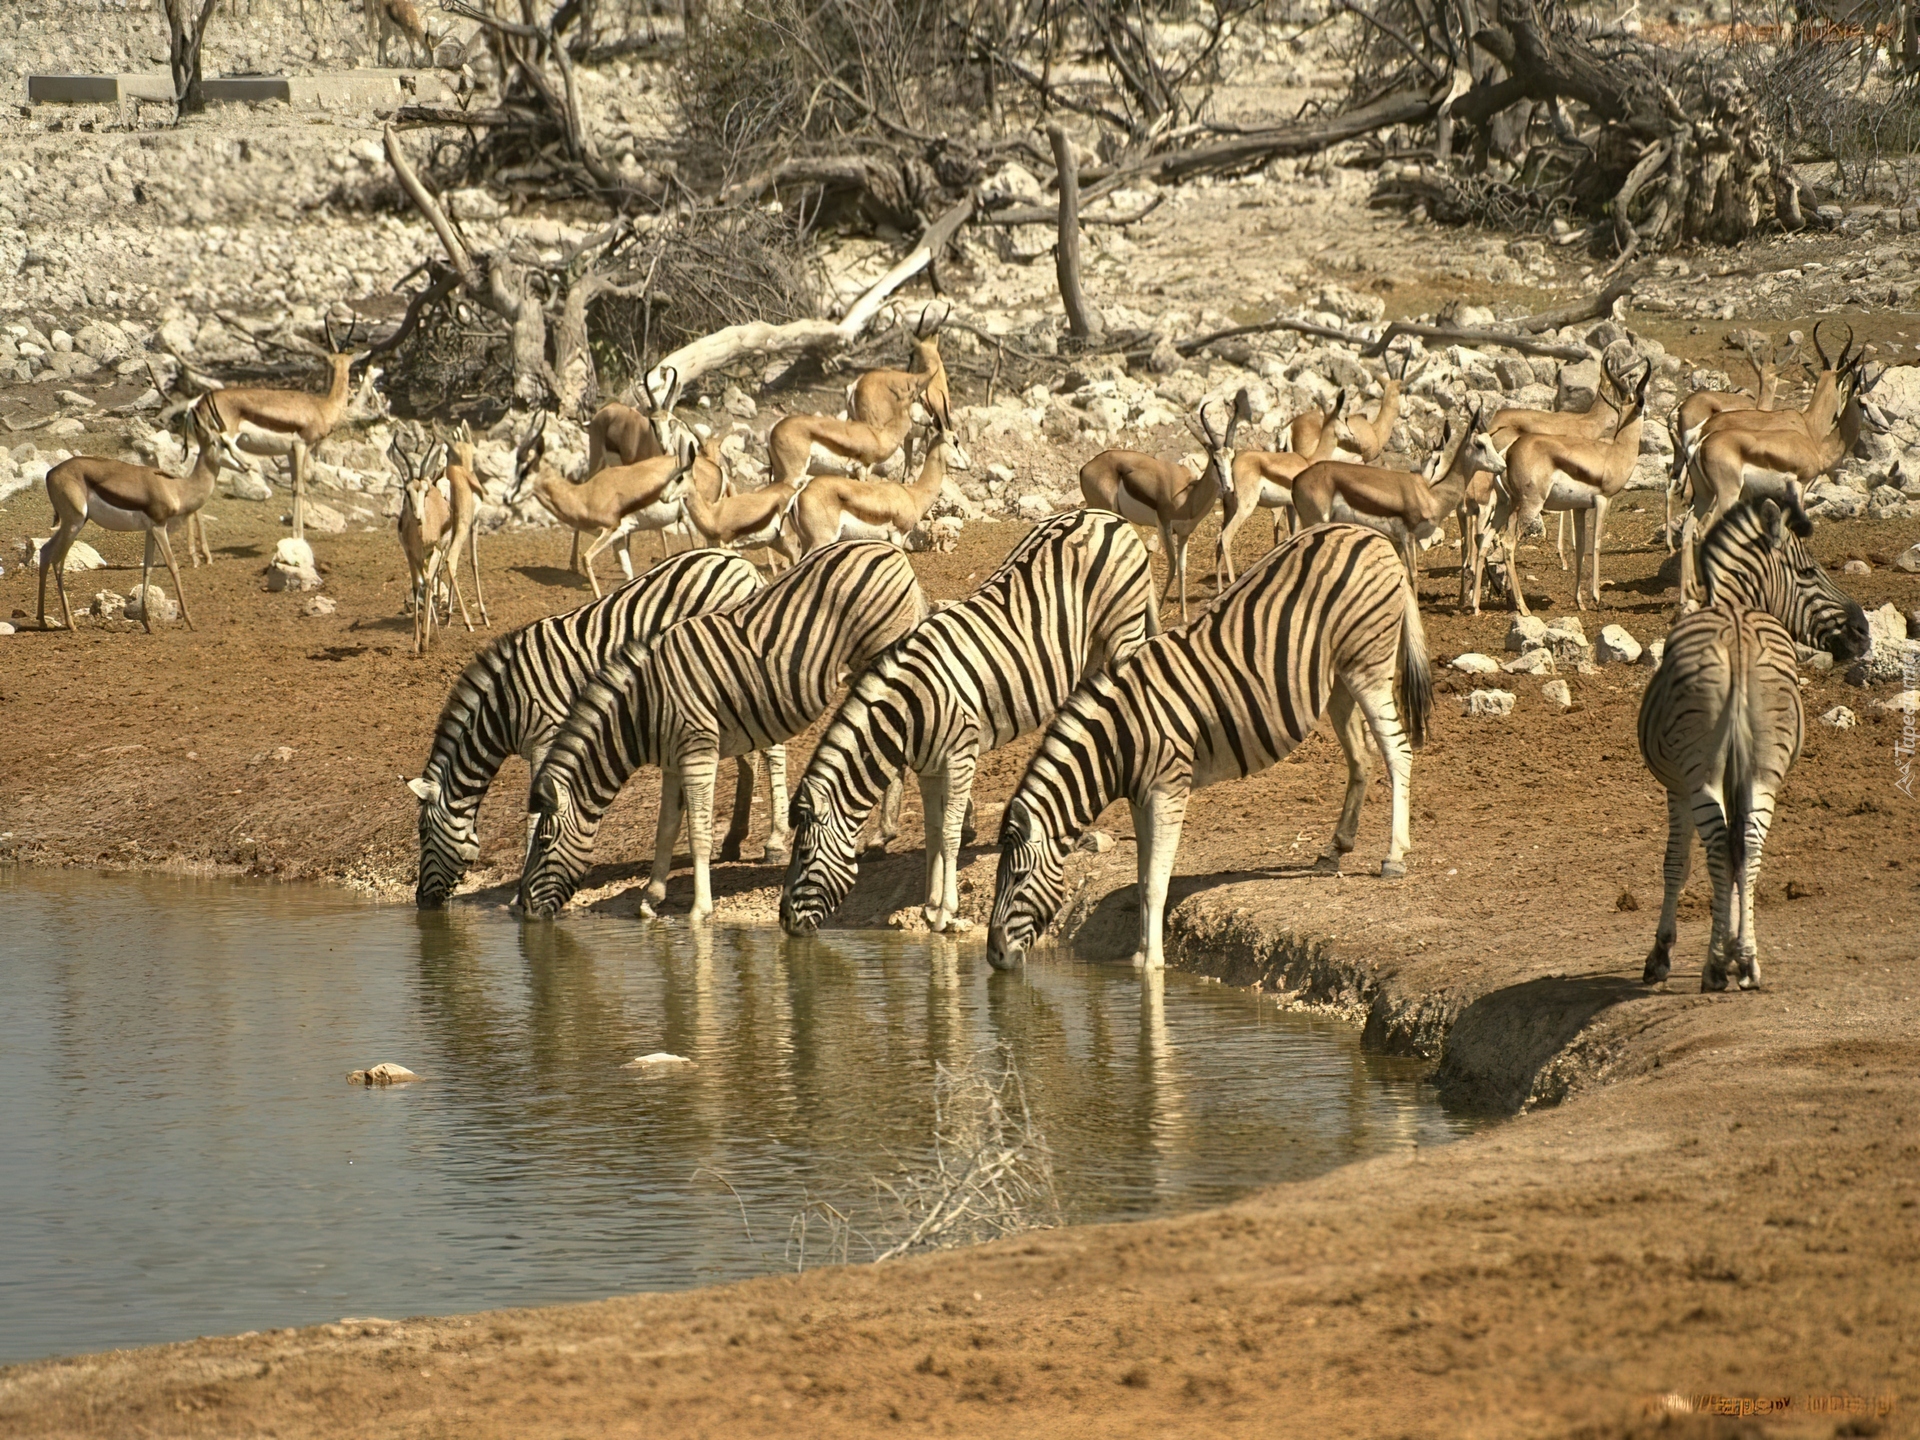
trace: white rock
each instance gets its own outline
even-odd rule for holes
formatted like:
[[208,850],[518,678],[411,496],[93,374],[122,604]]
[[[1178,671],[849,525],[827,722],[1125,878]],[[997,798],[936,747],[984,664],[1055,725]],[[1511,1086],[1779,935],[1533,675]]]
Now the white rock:
[[[102,557],[86,542],[77,540],[70,547],[63,561],[62,570],[68,573],[102,568],[104,564]],[[45,537],[32,537],[28,542],[31,552],[31,562],[37,569],[40,556],[47,541]]]
[[406,1083],[420,1079],[418,1075],[405,1067],[391,1062],[382,1062],[367,1069],[351,1072],[347,1077],[350,1083],[367,1086],[382,1086]]
[[727,386],[723,396],[723,405],[728,414],[740,419],[751,420],[757,415],[757,402],[736,386]]
[[[1017,477],[1017,471],[1013,466],[1003,463],[997,462],[987,466],[987,473],[991,478],[1005,484],[1010,483]],[[1920,550],[1920,546],[1915,546],[1916,550]]]
[[1480,675],[1496,673],[1500,668],[1498,663],[1490,657],[1476,652],[1468,652],[1455,657],[1451,663],[1451,667],[1464,673],[1475,675]]
[[1644,648],[1624,627],[1617,624],[1608,624],[1602,628],[1598,642],[1594,650],[1594,658],[1601,664],[1611,663],[1636,664],[1641,658]]
[[125,603],[125,613],[128,619],[139,620],[144,619],[150,608],[153,621],[170,622],[179,618],[179,607],[177,602],[166,595],[160,586],[154,585],[143,587],[136,585],[128,593]]
[[1917,543],[1896,557],[1892,563],[1892,568],[1905,573],[1920,573],[1920,543]]
[[324,583],[323,578],[312,566],[289,566],[277,563],[269,563],[266,573],[267,588],[270,593],[296,593],[320,590]]
[[1897,606],[1890,603],[1867,614],[1870,643],[1868,653],[1849,670],[1847,680],[1856,686],[1905,680],[1909,663],[1906,618]]
[[105,620],[123,618],[127,604],[126,598],[114,592],[105,591],[96,593],[88,609],[94,617]]
[[275,492],[269,482],[252,470],[236,472],[227,472],[226,493],[230,498],[252,501],[271,501]]
[[1550,706],[1561,711],[1571,708],[1573,702],[1570,688],[1565,680],[1556,679],[1545,683],[1540,691],[1542,700]]
[[1475,689],[1463,702],[1463,714],[1470,716],[1505,716],[1510,714],[1516,701],[1513,693],[1500,690]]
[[[305,504],[304,527],[322,534],[343,534],[347,528],[347,518],[336,508],[308,498]],[[283,516],[283,523],[291,524],[292,516]]]
[[697,1064],[689,1058],[666,1052],[654,1052],[634,1059],[621,1066],[622,1069],[659,1069],[681,1067],[693,1067]]
[[0,621],[0,635],[8,635],[17,633],[15,628],[10,622]]
[[1053,502],[1047,497],[1033,492],[1020,497],[1017,503],[1018,513],[1024,519],[1038,521],[1046,518],[1053,513]]
[[1656,639],[1649,642],[1644,648],[1642,658],[1642,664],[1648,667],[1657,669],[1663,659],[1665,644],[1664,639]]
[[277,542],[271,563],[294,568],[313,567],[314,555],[310,544],[303,539],[286,536]]
[[1836,705],[1824,713],[1819,718],[1821,723],[1835,729],[1846,729],[1855,727],[1858,722],[1854,711],[1844,705]]
[[1878,708],[1891,712],[1913,715],[1920,712],[1920,690],[1908,689],[1902,691],[1890,698],[1876,702]]
[[318,618],[333,615],[337,610],[337,603],[333,598],[323,595],[313,595],[301,606],[300,613],[305,618]]
[[1523,652],[1505,664],[1502,668],[1507,674],[1550,675],[1556,674],[1557,666],[1553,652],[1544,646]]
[[1545,622],[1534,616],[1513,616],[1505,644],[1507,651],[1521,652],[1544,646],[1547,627]]

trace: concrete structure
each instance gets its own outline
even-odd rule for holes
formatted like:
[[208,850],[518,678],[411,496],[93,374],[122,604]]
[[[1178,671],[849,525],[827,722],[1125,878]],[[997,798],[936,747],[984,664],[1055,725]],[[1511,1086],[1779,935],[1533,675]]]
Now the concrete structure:
[[[451,92],[437,71],[367,69],[306,76],[275,75],[204,77],[201,85],[210,103],[261,103],[277,101],[300,107],[367,109],[391,108],[406,103],[438,103],[451,100]],[[116,105],[134,101],[173,103],[172,80],[166,72],[110,75],[28,75],[27,99],[30,104],[91,104]]]

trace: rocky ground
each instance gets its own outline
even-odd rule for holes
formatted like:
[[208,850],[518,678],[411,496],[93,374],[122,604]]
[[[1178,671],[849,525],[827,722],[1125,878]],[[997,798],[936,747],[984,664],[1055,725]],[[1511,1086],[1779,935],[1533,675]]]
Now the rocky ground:
[[[1438,735],[1416,762],[1415,849],[1408,879],[1303,874],[1330,826],[1345,770],[1324,735],[1263,777],[1205,792],[1194,806],[1170,919],[1178,963],[1328,1007],[1364,1025],[1368,1043],[1438,1056],[1437,1080],[1460,1103],[1524,1113],[1475,1138],[1414,1158],[1374,1162],[1175,1221],[1040,1235],[913,1263],[601,1305],[393,1324],[382,1320],[0,1371],[0,1424],[35,1435],[975,1432],[1599,1435],[1920,1434],[1914,936],[1920,933],[1920,817],[1899,769],[1904,617],[1920,607],[1920,370],[1890,369],[1878,392],[1891,432],[1863,447],[1819,493],[1815,552],[1881,620],[1879,670],[1850,676],[1808,668],[1806,741],[1769,848],[1760,909],[1766,988],[1756,996],[1691,993],[1705,941],[1704,876],[1682,904],[1682,949],[1671,992],[1636,984],[1658,905],[1664,807],[1634,748],[1634,716],[1648,671],[1604,624],[1649,645],[1664,634],[1678,596],[1660,537],[1661,425],[1649,425],[1637,491],[1616,510],[1602,572],[1608,609],[1514,640],[1505,614],[1460,614],[1448,565],[1453,551],[1427,553],[1421,592],[1442,670]],[[0,859],[353,882],[403,895],[411,881],[414,774],[448,682],[485,637],[454,628],[424,660],[409,655],[392,476],[382,458],[389,425],[376,403],[319,451],[319,595],[268,594],[260,571],[284,530],[285,493],[211,504],[213,567],[187,573],[198,629],[136,627],[108,597],[70,635],[31,630],[38,576],[15,543],[47,534],[46,467],[76,450],[172,457],[142,404],[148,365],[258,366],[288,329],[315,336],[324,306],[372,314],[431,241],[410,219],[366,215],[373,131],[349,117],[199,120],[177,132],[50,130],[46,115],[8,122],[0,216]],[[1588,259],[1545,241],[1443,229],[1369,207],[1371,175],[1316,161],[1170,194],[1150,218],[1090,234],[1089,288],[1115,322],[1174,338],[1265,316],[1278,306],[1343,328],[1472,307],[1518,315],[1599,287]],[[1131,370],[1117,359],[1045,367],[1013,394],[958,388],[973,466],[947,501],[936,546],[915,557],[936,599],[963,593],[1008,550],[1025,516],[1077,501],[1077,467],[1113,442],[1180,453],[1199,400],[1247,386],[1264,430],[1341,384],[1379,384],[1350,348],[1282,334]],[[1656,415],[1695,383],[1725,384],[1736,330],[1852,325],[1884,361],[1910,359],[1920,321],[1908,306],[1912,218],[1897,209],[1860,211],[1841,230],[1659,261],[1617,317],[1572,328],[1563,338],[1654,362]],[[585,597],[564,568],[564,537],[504,503],[508,431],[487,437],[485,573],[499,628]],[[959,267],[956,318],[1040,355],[1058,345],[1050,261],[1020,232],[973,244]],[[1436,439],[1443,403],[1577,400],[1596,371],[1437,347],[1408,404],[1394,450],[1410,460]],[[1067,918],[1082,959],[1124,954],[1134,858],[1124,809],[1106,818],[1121,844],[1075,862],[1079,897]],[[628,892],[648,850],[655,784],[640,776],[605,826],[580,903],[631,914]],[[515,761],[482,811],[485,847],[467,903],[501,903],[516,857],[523,773]],[[887,924],[911,900],[921,863],[911,799],[904,840],[864,871],[843,924]],[[722,389],[688,414],[739,429],[743,477],[786,406],[830,401]],[[717,875],[723,916],[768,920],[777,876],[754,863]],[[582,217],[493,213],[484,197],[460,198],[468,222],[558,246]],[[69,576],[77,607],[137,582],[126,536],[85,537],[113,568]],[[1548,622],[1568,616],[1571,586],[1543,541],[1522,552],[1526,591]],[[826,257],[826,283],[846,294],[885,264],[876,240],[842,240]],[[979,781],[984,836],[1031,746],[989,759]],[[991,888],[993,852],[971,851],[962,885],[976,919]],[[1376,857],[1382,801],[1369,806],[1358,855]],[[1464,713],[1484,689],[1513,696],[1506,713]],[[955,327],[946,343],[957,358],[986,343]]]

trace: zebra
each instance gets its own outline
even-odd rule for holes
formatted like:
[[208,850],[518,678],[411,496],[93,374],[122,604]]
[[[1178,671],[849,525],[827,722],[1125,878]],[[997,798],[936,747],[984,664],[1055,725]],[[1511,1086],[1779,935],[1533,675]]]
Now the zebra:
[[[682,804],[687,807],[696,886],[690,922],[703,923],[712,912],[709,859],[714,768],[719,757],[777,745],[812,724],[848,671],[857,670],[924,619],[927,605],[905,553],[881,541],[846,541],[810,553],[741,606],[687,621],[662,637],[648,656],[623,657],[583,688],[534,779],[530,801],[529,840],[519,899],[527,916],[551,916],[571,897],[585,874],[597,825],[629,776],[642,764],[659,764],[663,772],[654,862],[640,912],[651,917],[664,898]],[[769,863],[785,863],[789,846],[783,757],[774,775],[773,825],[766,852]]]
[[[756,569],[742,558],[712,549],[677,555],[591,604],[529,624],[480,652],[456,681],[441,714],[423,773],[405,782],[420,803],[418,826],[420,854],[415,899],[420,908],[440,908],[478,855],[477,814],[486,793],[508,755],[518,753],[535,771],[564,722],[571,702],[585,683],[629,645],[647,646],[669,627],[691,616],[729,608],[750,596],[761,584]],[[747,811],[738,804],[722,855],[736,855],[745,835]]]
[[1036,526],[971,597],[938,612],[878,657],[858,679],[825,731],[789,806],[794,849],[782,894],[780,923],[790,934],[810,932],[845,899],[857,876],[856,840],[866,818],[905,768],[920,775],[925,820],[927,881],[924,915],[930,929],[965,928],[958,918],[958,859],[978,756],[1044,724],[1076,685],[1097,669],[1123,658],[1159,629],[1149,555],[1129,524],[1111,511],[1084,509],[1055,516]]
[[1837,587],[1804,544],[1812,523],[1769,499],[1737,501],[1709,530],[1699,549],[1708,605],[1681,619],[1669,633],[1660,667],[1645,691],[1638,721],[1639,748],[1649,769],[1666,790],[1669,827],[1661,918],[1641,980],[1656,985],[1670,974],[1679,897],[1689,875],[1696,829],[1705,849],[1713,893],[1713,922],[1701,990],[1725,990],[1732,960],[1741,990],[1760,984],[1753,902],[1766,837],[1785,776],[1799,753],[1803,730],[1795,640],[1847,660],[1866,653],[1870,637],[1863,608]]
[[1331,844],[1314,869],[1333,874],[1352,847],[1371,771],[1368,731],[1386,759],[1391,785],[1391,837],[1381,876],[1404,876],[1409,838],[1411,750],[1423,744],[1432,705],[1432,682],[1415,594],[1394,542],[1372,528],[1336,523],[1303,529],[1239,577],[1205,614],[1142,644],[1126,662],[1081,684],[1055,717],[1002,816],[1000,860],[988,937],[989,962],[1010,969],[1062,908],[1064,860],[1069,848],[1091,848],[1088,829],[1112,800],[1127,799],[1135,825],[1140,889],[1140,942],[1133,962],[1154,970],[1164,965],[1162,925],[1167,890],[1190,793],[1218,781],[1252,775],[1285,757],[1328,712],[1349,764],[1344,806]]

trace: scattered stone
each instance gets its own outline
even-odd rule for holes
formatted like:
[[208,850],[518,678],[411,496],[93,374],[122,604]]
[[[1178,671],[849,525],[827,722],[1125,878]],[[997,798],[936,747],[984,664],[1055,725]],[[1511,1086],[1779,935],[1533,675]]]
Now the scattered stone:
[[1920,573],[1920,543],[1916,543],[1893,560],[1891,567],[1904,573]]
[[1820,722],[1834,729],[1853,729],[1858,723],[1856,713],[1844,705],[1836,705],[1820,716]]
[[1598,643],[1594,649],[1594,658],[1600,664],[1619,663],[1631,665],[1639,662],[1643,653],[1643,647],[1624,627],[1617,624],[1609,624],[1602,628]]
[[1858,559],[1850,559],[1843,565],[1841,573],[1849,575],[1866,575],[1872,573],[1872,568],[1866,561]]
[[333,615],[337,612],[337,603],[333,598],[323,595],[313,595],[300,607],[300,614],[306,618],[320,618]]
[[1556,409],[1584,411],[1591,405],[1601,381],[1599,360],[1590,360],[1562,366],[1557,377]]
[[1547,629],[1545,622],[1534,616],[1514,616],[1505,643],[1506,650],[1514,652],[1523,652],[1544,646]]
[[1490,716],[1503,717],[1511,714],[1515,701],[1514,693],[1501,690],[1476,689],[1463,701],[1463,713],[1468,716]]
[[1095,854],[1103,854],[1111,850],[1116,842],[1110,833],[1100,829],[1089,829],[1080,837],[1075,846],[1077,850]]
[[1910,715],[1920,714],[1920,690],[1908,689],[1900,692],[1888,699],[1875,702],[1877,707],[1885,711]]
[[88,410],[95,408],[95,402],[88,397],[70,389],[56,391],[56,397],[63,405],[73,409]]
[[1640,909],[1640,904],[1636,895],[1629,889],[1623,889],[1616,901],[1616,911],[1629,913],[1636,912]]
[[[304,528],[322,534],[341,534],[347,530],[347,518],[336,508],[308,498],[305,505]],[[292,522],[292,514],[281,516],[281,523],[290,526]]]
[[269,482],[252,470],[228,472],[229,477],[226,483],[226,493],[230,498],[258,502],[271,501],[275,492]]
[[1053,514],[1053,503],[1048,497],[1035,493],[1020,496],[1017,504],[1018,512],[1021,518],[1034,521],[1042,520]]
[[1476,652],[1469,652],[1455,657],[1450,667],[1471,675],[1494,674],[1500,669],[1499,664],[1490,657]]
[[1544,702],[1561,712],[1572,708],[1573,701],[1569,685],[1565,680],[1556,679],[1545,683],[1541,689],[1541,696]]
[[417,1074],[403,1066],[389,1062],[382,1062],[367,1069],[350,1072],[348,1076],[349,1083],[371,1087],[408,1083],[420,1079]]
[[695,1067],[697,1062],[685,1057],[666,1052],[656,1052],[633,1059],[619,1068],[630,1070],[643,1070],[666,1069],[681,1067]]
[[1815,674],[1824,675],[1830,673],[1834,663],[1832,656],[1829,652],[1795,644],[1800,668]]
[[737,386],[730,385],[724,391],[722,403],[724,408],[729,415],[742,420],[753,420],[757,414],[757,402]]
[[1553,653],[1543,646],[1523,652],[1501,667],[1508,674],[1537,676],[1557,674],[1557,666]]
[[1870,644],[1867,654],[1852,666],[1847,675],[1848,683],[1860,686],[1903,680],[1906,676],[1909,662],[1906,617],[1895,605],[1889,603],[1867,614]]
[[1642,664],[1650,668],[1658,669],[1664,655],[1665,639],[1657,639],[1649,642],[1644,648],[1642,658]]
[[324,582],[314,566],[311,547],[305,540],[287,536],[277,543],[275,553],[266,570],[267,589],[275,593],[319,590]]
[[0,635],[9,635],[17,633],[15,627],[9,622],[0,621]]
[[46,428],[45,435],[54,438],[70,438],[85,433],[85,424],[77,418],[68,416],[55,421]]
[[1147,368],[1150,373],[1157,375],[1171,375],[1181,369],[1186,362],[1169,338],[1162,335],[1154,346],[1147,360]]
[[96,593],[89,608],[92,616],[105,621],[124,618],[127,605],[126,598],[114,592],[105,591]]
[[137,585],[129,591],[125,601],[125,618],[138,621],[146,618],[150,610],[152,620],[160,622],[171,622],[179,618],[179,604],[166,595],[161,587],[154,585],[143,587]]

